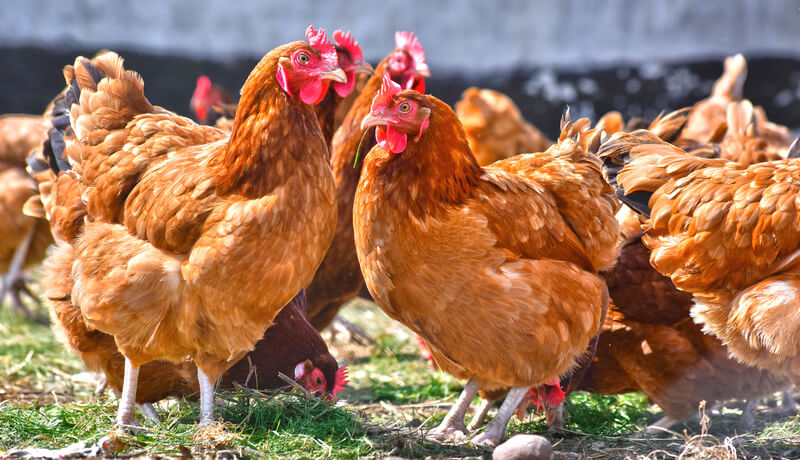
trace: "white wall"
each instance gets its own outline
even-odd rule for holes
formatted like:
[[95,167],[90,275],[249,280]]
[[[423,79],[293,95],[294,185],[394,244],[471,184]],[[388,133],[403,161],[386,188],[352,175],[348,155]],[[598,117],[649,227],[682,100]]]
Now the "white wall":
[[371,60],[378,60],[391,48],[394,29],[413,29],[420,37],[432,68],[489,70],[527,65],[567,65],[719,56],[738,51],[798,56],[800,48],[800,0],[744,0],[726,1],[682,0],[507,1],[455,0],[351,0],[347,1],[251,0],[5,0],[0,15],[0,45],[38,44],[42,45],[123,48],[210,57],[259,56],[276,44],[303,38],[304,28],[311,23],[321,27],[351,29]]

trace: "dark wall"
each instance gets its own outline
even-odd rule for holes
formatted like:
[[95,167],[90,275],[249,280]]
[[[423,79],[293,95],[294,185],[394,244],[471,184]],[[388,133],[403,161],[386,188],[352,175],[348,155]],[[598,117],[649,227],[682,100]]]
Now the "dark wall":
[[[434,74],[427,86],[429,92],[451,104],[458,100],[461,92],[469,86],[490,87],[504,92],[517,102],[526,118],[553,138],[557,135],[560,115],[568,104],[574,116],[588,116],[593,119],[610,110],[619,110],[626,116],[653,117],[663,110],[670,110],[690,105],[709,94],[713,81],[721,74],[723,57],[710,61],[660,64],[624,65],[598,69],[558,70],[539,68],[519,69],[498,74]],[[256,59],[239,59],[222,62],[132,52],[120,50],[120,54],[126,59],[126,67],[137,71],[144,77],[146,94],[152,103],[188,115],[188,104],[198,75],[204,74],[236,94],[255,63]],[[73,62],[76,55],[93,56],[95,49],[58,50],[26,47],[0,49],[0,113],[41,113],[51,98],[63,88],[62,67]],[[770,119],[793,128],[800,127],[800,110],[796,109],[800,91],[800,60],[762,57],[749,59],[749,74],[744,94],[758,105],[764,106]]]

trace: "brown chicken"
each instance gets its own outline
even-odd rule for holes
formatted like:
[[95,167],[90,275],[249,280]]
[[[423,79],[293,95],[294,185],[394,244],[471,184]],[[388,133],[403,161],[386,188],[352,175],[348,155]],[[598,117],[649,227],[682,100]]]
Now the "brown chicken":
[[198,367],[202,422],[213,418],[213,382],[251,350],[283,306],[310,281],[331,240],[335,224],[334,186],[327,159],[329,153],[312,106],[323,99],[331,81],[344,82],[346,77],[324,32],[308,28],[309,42],[294,42],[271,50],[254,69],[244,86],[231,136],[215,128],[205,127],[150,104],[144,96],[142,79],[134,72],[123,69],[121,58],[109,52],[92,62],[81,57],[64,71],[69,87],[66,93],[71,128],[63,154],[75,166],[75,172],[63,171],[60,176],[77,178],[86,203],[87,223],[72,245],[74,253],[72,300],[89,328],[111,334],[125,359],[124,381],[117,421],[122,425],[135,424],[134,407],[139,366],[159,358],[179,362],[189,355]]
[[[336,30],[333,35],[339,65],[345,72],[347,79],[345,83],[336,82],[332,84],[325,97],[315,108],[326,142],[330,145],[334,132],[340,125],[343,118],[340,111],[348,109],[354,98],[351,97],[356,89],[359,78],[372,73],[373,69],[363,58],[363,52],[360,46],[352,37],[351,33]],[[226,90],[218,85],[212,84],[208,76],[200,76],[190,104],[198,121],[204,124],[213,125],[228,132],[232,130],[237,105]]]
[[746,165],[715,159],[696,158],[644,131],[614,134],[603,146],[604,172],[622,200],[647,219],[643,241],[651,250],[650,263],[662,274],[669,277],[678,288],[693,295],[692,317],[703,326],[703,330],[714,334],[727,346],[731,354],[744,363],[788,377],[796,386],[800,381],[800,346],[798,340],[799,322],[793,320],[799,287],[797,261],[800,237],[796,204],[800,180],[800,163],[793,159]]
[[488,89],[479,89],[474,87],[466,90],[459,101],[455,105],[455,111],[465,130],[473,154],[481,165],[487,165],[499,160],[521,153],[540,152],[546,150],[552,143],[535,127],[525,121],[516,105],[510,98],[499,92]]
[[741,100],[743,96],[743,89],[747,74],[747,63],[741,54],[725,58],[723,75],[715,82],[710,96],[696,103],[691,110],[685,127],[682,134],[683,138],[690,139],[700,142],[705,142],[715,137],[715,133],[726,121],[727,107],[729,103]]
[[512,387],[493,421],[474,442],[494,444],[499,441],[511,416],[531,386],[550,381],[569,371],[599,328],[607,297],[606,286],[596,272],[615,263],[618,228],[614,216],[617,206],[612,190],[601,178],[599,161],[586,149],[599,143],[599,136],[588,128],[588,120],[563,123],[560,142],[541,154],[518,155],[482,168],[470,151],[463,128],[452,109],[437,98],[402,89],[387,76],[362,127],[376,126],[377,145],[368,154],[355,198],[354,223],[358,256],[369,291],[384,311],[426,339],[438,367],[460,378],[470,379],[460,397],[434,435],[466,433],[462,417],[479,387],[488,390]]
[[336,185],[336,199],[338,210],[338,218],[335,236],[330,248],[307,291],[309,306],[308,319],[318,330],[322,330],[332,322],[342,305],[357,295],[364,284],[355,249],[352,223],[353,201],[363,162],[363,157],[375,143],[371,128],[364,132],[360,125],[363,118],[369,113],[371,101],[378,92],[384,72],[388,72],[392,79],[403,87],[424,91],[424,78],[429,76],[423,47],[411,32],[397,32],[395,36],[396,48],[376,66],[375,72],[365,85],[333,139],[331,165]]
[[36,184],[27,173],[25,160],[30,150],[41,145],[47,137],[47,125],[41,116],[25,115],[2,115],[0,119],[0,273],[5,273],[0,291],[0,305],[9,293],[12,307],[25,316],[31,316],[32,312],[26,307],[22,300],[22,293],[38,302],[37,296],[27,287],[22,270],[43,260],[46,250],[53,241],[46,221],[29,217],[23,213],[23,206],[30,197],[36,195]]

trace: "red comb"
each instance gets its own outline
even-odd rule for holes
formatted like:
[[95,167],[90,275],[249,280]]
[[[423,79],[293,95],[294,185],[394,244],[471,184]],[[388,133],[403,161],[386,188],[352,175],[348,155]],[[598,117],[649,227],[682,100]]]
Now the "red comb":
[[377,93],[372,102],[371,110],[382,109],[388,106],[393,97],[401,91],[401,86],[397,83],[393,81],[389,73],[385,72],[383,76],[382,84],[379,92]]
[[205,76],[206,75],[201,75],[197,80],[196,88],[195,92],[201,92],[205,93],[210,89],[212,85],[209,77]]
[[315,31],[312,25],[309,25],[306,31],[306,36],[310,44],[319,51],[324,60],[331,60],[335,63],[339,62],[336,53],[335,48],[328,40],[326,32],[321,28]]
[[349,381],[348,371],[346,366],[338,368],[335,374],[335,379],[334,386],[331,392],[331,396],[335,399],[338,392],[342,391],[345,387]]
[[358,43],[352,38],[350,30],[345,33],[340,30],[336,30],[333,34],[333,38],[337,45],[345,48],[350,54],[354,62],[359,62],[363,60],[363,52]]
[[417,38],[412,32],[402,31],[396,31],[395,36],[396,48],[406,51],[411,56],[414,61],[415,65],[424,64],[426,60],[424,48],[423,47]]

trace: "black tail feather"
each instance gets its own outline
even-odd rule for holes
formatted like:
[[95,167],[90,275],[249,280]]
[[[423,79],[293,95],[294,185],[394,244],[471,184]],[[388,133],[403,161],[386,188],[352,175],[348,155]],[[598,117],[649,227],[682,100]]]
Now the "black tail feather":
[[653,192],[646,191],[636,191],[627,193],[617,180],[617,176],[627,164],[631,161],[630,152],[632,144],[619,140],[619,136],[615,135],[601,146],[598,155],[602,158],[603,162],[602,168],[605,179],[615,190],[618,199],[633,210],[638,214],[650,217],[650,213],[649,202]]
[[62,171],[67,171],[73,169],[64,156],[65,148],[66,144],[64,138],[71,130],[69,116],[69,108],[66,95],[68,91],[59,95],[52,103],[52,109],[49,114],[52,126],[48,133],[48,138],[44,143],[42,153],[47,160],[51,169],[57,174]]

